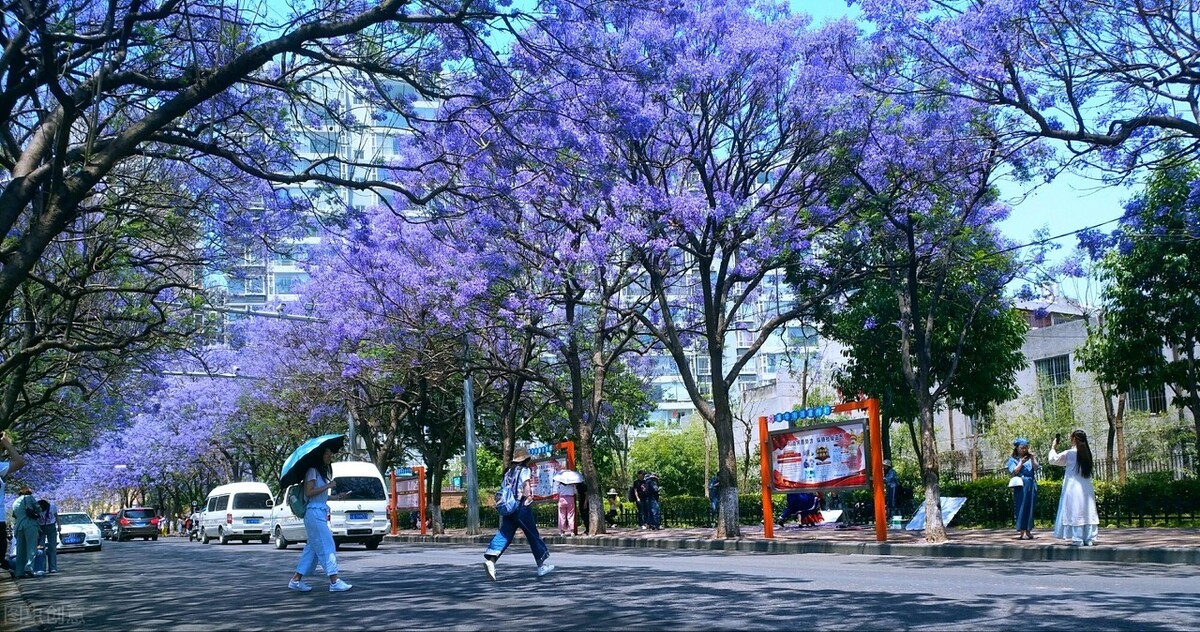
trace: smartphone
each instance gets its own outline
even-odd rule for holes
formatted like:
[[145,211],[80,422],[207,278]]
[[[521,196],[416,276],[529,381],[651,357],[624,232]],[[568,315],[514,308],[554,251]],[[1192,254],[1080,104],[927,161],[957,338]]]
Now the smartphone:
[[1056,433],[1055,436],[1055,441],[1057,442],[1061,442],[1061,433]]

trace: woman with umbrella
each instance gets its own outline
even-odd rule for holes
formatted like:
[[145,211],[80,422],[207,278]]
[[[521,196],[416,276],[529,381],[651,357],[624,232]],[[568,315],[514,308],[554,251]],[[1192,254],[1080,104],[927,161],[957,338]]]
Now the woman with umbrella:
[[303,519],[306,532],[306,543],[293,576],[288,585],[289,589],[307,592],[313,588],[302,580],[304,575],[312,574],[319,563],[329,578],[329,591],[334,592],[348,591],[352,586],[340,578],[335,552],[336,548],[328,522],[329,514],[328,500],[345,498],[347,493],[330,495],[329,491],[337,485],[332,481],[332,463],[334,454],[341,449],[344,439],[343,435],[325,435],[308,441],[295,451],[285,463],[281,473],[281,488],[285,489],[292,484],[298,484],[302,479],[305,508]]
[[553,480],[558,483],[558,530],[560,536],[574,536],[576,525],[576,508],[577,484],[584,482],[581,474],[573,470],[563,470],[554,476]]

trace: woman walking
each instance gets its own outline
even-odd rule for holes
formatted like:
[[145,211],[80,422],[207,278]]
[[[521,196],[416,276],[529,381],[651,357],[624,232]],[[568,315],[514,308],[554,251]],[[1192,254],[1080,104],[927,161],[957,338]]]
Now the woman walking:
[[1099,522],[1092,479],[1093,459],[1086,433],[1081,429],[1076,429],[1070,436],[1072,447],[1063,453],[1057,453],[1059,437],[1055,437],[1049,455],[1049,462],[1054,465],[1066,467],[1055,525],[1054,537],[1071,540],[1073,546],[1092,546],[1098,533]]
[[41,513],[40,508],[29,487],[21,487],[13,504],[12,516],[14,520],[13,525],[13,537],[15,541],[15,563],[12,570],[14,578],[34,577],[33,561],[36,553],[40,529],[38,523],[38,519]]
[[522,530],[529,544],[537,566],[537,576],[541,577],[553,571],[555,567],[546,563],[549,552],[537,529],[532,508],[533,495],[532,484],[532,459],[525,450],[516,450],[502,480],[502,486],[516,490],[516,496],[519,501],[517,510],[510,514],[500,516],[500,527],[484,554],[485,560],[484,565],[488,576],[492,581],[496,580],[495,563],[509,546],[518,528]]
[[1039,468],[1036,458],[1029,449],[1029,441],[1024,438],[1018,438],[1013,441],[1013,451],[1006,463],[1006,468],[1010,476],[1021,480],[1021,485],[1017,485],[1013,481],[1015,524],[1019,540],[1034,539],[1032,534],[1034,509],[1037,491],[1036,473]]
[[[335,552],[336,548],[329,525],[329,508],[327,502],[331,497],[329,490],[335,487],[332,477],[333,448],[323,448],[320,466],[307,469],[304,482],[304,496],[307,501],[303,518],[307,539],[295,572],[288,585],[289,589],[307,592],[313,588],[302,580],[304,576],[315,572],[317,564],[321,565],[329,580],[329,591],[334,592],[347,591],[353,586],[340,578]],[[333,499],[345,498],[348,493],[332,495]]]

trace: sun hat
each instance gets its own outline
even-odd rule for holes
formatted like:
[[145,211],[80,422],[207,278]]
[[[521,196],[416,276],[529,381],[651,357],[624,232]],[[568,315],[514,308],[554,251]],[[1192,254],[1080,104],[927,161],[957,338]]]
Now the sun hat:
[[523,463],[532,459],[528,452],[527,448],[515,448],[510,461],[515,464]]

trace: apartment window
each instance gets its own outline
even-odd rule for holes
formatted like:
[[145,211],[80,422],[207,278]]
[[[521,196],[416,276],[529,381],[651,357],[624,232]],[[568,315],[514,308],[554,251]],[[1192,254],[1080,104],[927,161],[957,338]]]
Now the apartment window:
[[1037,379],[1037,386],[1041,401],[1043,414],[1046,419],[1060,421],[1073,420],[1073,409],[1071,391],[1071,380],[1069,355],[1061,355],[1035,361],[1035,368]]
[[310,152],[326,156],[336,154],[337,148],[337,141],[335,136],[331,134],[309,134],[309,140]]
[[1128,408],[1132,411],[1145,412],[1154,415],[1161,414],[1166,411],[1166,399],[1164,387],[1160,386],[1158,387],[1143,389],[1131,389],[1128,394],[1127,401]]
[[280,294],[294,294],[298,285],[308,280],[308,275],[304,273],[277,273],[275,276],[275,293]]

